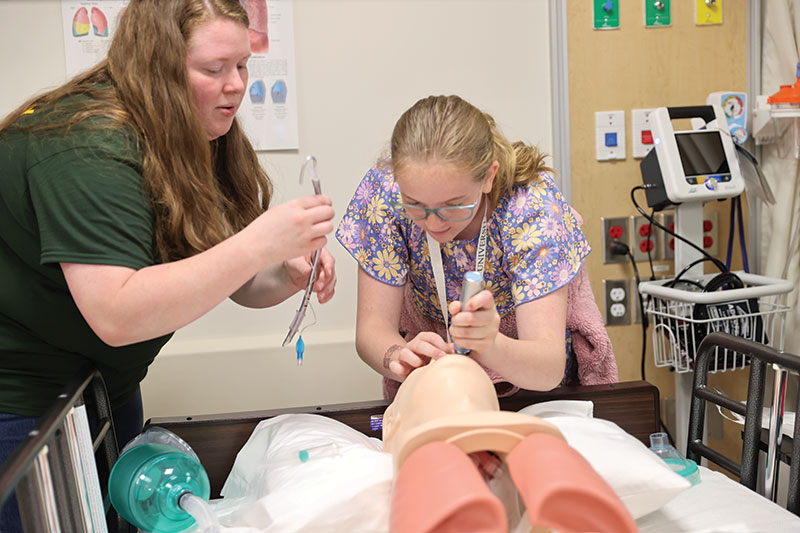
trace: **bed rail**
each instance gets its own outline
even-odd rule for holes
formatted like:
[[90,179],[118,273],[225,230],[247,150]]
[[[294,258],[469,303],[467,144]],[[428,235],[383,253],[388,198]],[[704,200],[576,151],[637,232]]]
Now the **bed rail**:
[[[739,478],[741,484],[756,491],[758,479],[758,458],[762,443],[762,419],[767,369],[767,365],[777,365],[775,386],[768,446],[767,470],[765,480],[766,496],[772,498],[777,480],[777,455],[781,447],[782,434],[781,428],[786,371],[800,372],[800,357],[777,350],[769,346],[725,333],[712,333],[703,340],[699,347],[695,364],[689,423],[689,432],[687,446],[687,457],[699,463],[702,458],[708,459]],[[707,401],[745,417],[741,461],[737,462],[702,443]],[[707,388],[709,367],[720,350],[735,352],[749,358],[750,365],[747,398],[745,403],[737,401],[724,394]],[[800,487],[797,482],[800,471],[800,446],[792,446],[790,464],[789,492],[787,502],[787,509],[800,517]],[[796,416],[792,441],[797,442],[800,426],[800,417]],[[800,390],[795,404],[800,406]]]
[[[99,372],[87,364],[72,380],[26,438],[0,467],[0,507],[15,491],[25,532],[76,531],[91,530],[83,512],[87,504],[79,498],[81,464],[74,460],[77,445],[73,429],[75,408],[85,407],[94,427],[90,423],[90,435],[92,448],[98,469],[107,475],[118,456],[118,451],[105,384]],[[106,521],[111,531],[129,531],[130,526],[120,518],[110,505],[105,482],[101,480],[100,486]]]

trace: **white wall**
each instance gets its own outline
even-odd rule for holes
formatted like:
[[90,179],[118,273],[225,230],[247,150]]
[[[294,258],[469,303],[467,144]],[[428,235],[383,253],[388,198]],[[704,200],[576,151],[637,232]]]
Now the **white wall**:
[[[385,149],[396,118],[416,100],[430,94],[458,94],[493,115],[509,138],[535,143],[548,152],[552,150],[548,0],[294,0],[300,151],[264,152],[259,156],[275,185],[275,203],[309,192],[297,184],[299,167],[306,154],[317,156],[324,190],[332,199],[339,218],[364,172]],[[197,414],[364,400],[381,397],[379,377],[358,359],[353,346],[356,297],[356,265],[332,237],[328,244],[337,261],[337,296],[324,307],[314,303],[318,323],[305,332],[306,354],[304,366],[296,367],[293,348],[279,348],[298,303],[299,295],[272,309],[253,311],[225,302],[201,319],[178,332],[156,360],[142,385],[147,416]],[[4,77],[0,87],[0,116],[8,113],[31,94],[64,81],[64,60],[59,1],[53,0],[0,0],[0,63]]]

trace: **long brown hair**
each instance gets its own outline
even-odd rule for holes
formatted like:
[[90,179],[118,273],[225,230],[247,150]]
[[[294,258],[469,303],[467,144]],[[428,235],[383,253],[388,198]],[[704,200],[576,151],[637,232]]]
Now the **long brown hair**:
[[[202,252],[243,228],[268,208],[272,190],[269,178],[259,164],[254,150],[235,119],[227,134],[210,142],[197,114],[188,80],[186,53],[190,38],[196,26],[217,18],[228,19],[248,27],[247,13],[238,0],[132,0],[121,17],[106,60],[58,88],[27,101],[0,123],[0,133],[13,127],[32,132],[63,129],[67,130],[89,118],[105,116],[104,127],[134,130],[137,138],[144,186],[154,212],[154,253],[158,261],[176,260]],[[24,127],[16,123],[26,109],[51,110],[47,124],[38,123]],[[85,95],[78,108],[59,105],[69,95]]]
[[512,143],[501,133],[493,118],[459,97],[452,96],[432,96],[419,100],[401,116],[394,128],[391,140],[390,164],[395,174],[411,163],[447,163],[459,166],[469,172],[476,181],[483,180],[495,159],[500,164],[489,197],[490,205],[496,205],[497,201],[516,185],[525,185],[536,179],[541,172],[554,172],[544,164],[546,155],[535,147],[519,141]]

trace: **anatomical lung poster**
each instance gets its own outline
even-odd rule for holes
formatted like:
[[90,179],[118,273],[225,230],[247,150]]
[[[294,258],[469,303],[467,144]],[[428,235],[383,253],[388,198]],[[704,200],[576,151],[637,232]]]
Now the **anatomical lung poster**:
[[90,68],[105,58],[113,33],[116,28],[119,17],[127,4],[128,0],[62,0],[62,13],[66,67],[66,75],[69,80],[77,74]]
[[[239,0],[248,12],[251,57],[248,63],[249,77],[237,118],[256,150],[281,150],[298,148],[297,112],[292,0]],[[128,4],[129,0],[61,0],[66,72],[68,79],[90,68],[105,58],[120,17]]]
[[298,149],[297,111],[292,0],[241,0],[247,9],[250,23],[249,31],[252,55],[248,64],[249,79],[246,93],[237,116],[256,150]]

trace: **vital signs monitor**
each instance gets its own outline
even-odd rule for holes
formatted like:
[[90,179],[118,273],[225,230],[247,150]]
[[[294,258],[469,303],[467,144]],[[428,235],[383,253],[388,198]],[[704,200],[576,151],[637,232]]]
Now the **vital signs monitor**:
[[[734,144],[728,130],[727,122],[721,107],[714,105],[685,107],[657,108],[649,116],[655,146],[641,162],[642,177],[645,184],[648,206],[658,211],[685,202],[701,202],[737,196],[744,191],[744,183],[737,160]],[[674,131],[672,121],[678,119],[693,119],[691,129]]]

